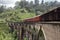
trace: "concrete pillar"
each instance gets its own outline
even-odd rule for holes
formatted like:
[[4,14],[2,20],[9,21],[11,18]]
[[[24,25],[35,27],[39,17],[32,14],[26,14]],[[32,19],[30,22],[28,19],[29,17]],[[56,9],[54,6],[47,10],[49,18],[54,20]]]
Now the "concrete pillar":
[[44,29],[42,24],[42,29],[41,27],[45,40],[47,40],[46,35]]
[[42,30],[44,34],[45,38],[45,40],[60,40],[60,33],[59,28],[60,30],[60,24],[43,24],[42,27],[43,27]]
[[19,33],[20,31],[20,40],[22,40],[22,34],[21,36],[22,32],[22,24],[20,24],[19,31],[20,29]]
[[20,26],[21,25],[17,24],[17,34],[18,40],[20,40]]

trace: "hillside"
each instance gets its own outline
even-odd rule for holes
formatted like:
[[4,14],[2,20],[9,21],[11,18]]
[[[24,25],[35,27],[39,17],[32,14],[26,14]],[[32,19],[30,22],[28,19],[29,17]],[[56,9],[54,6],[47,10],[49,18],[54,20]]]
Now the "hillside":
[[2,13],[0,13],[0,22],[19,22],[26,18],[29,18],[35,16],[34,12],[29,12],[24,9],[18,9],[14,10],[8,10]]

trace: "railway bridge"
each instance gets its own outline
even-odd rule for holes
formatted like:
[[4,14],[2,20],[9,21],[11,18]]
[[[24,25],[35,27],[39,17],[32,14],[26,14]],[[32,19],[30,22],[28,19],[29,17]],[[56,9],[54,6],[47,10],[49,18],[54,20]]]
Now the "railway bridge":
[[[28,38],[28,40],[60,40],[60,22],[40,22],[40,23],[12,23],[11,30],[14,30],[17,29],[17,37],[18,37],[18,40],[23,40],[24,39],[24,37],[27,37]],[[33,31],[34,28],[34,31]],[[41,33],[43,33],[41,34]],[[12,28],[13,27],[13,28]],[[42,31],[42,32],[41,31]],[[43,34],[43,35],[42,34]],[[42,35],[42,36],[41,36]]]
[[13,22],[7,24],[10,26],[12,32],[15,30],[17,30],[16,34],[17,33],[18,40],[60,40],[60,7],[57,8],[51,11],[40,16],[37,16],[32,18],[26,19],[22,22]]

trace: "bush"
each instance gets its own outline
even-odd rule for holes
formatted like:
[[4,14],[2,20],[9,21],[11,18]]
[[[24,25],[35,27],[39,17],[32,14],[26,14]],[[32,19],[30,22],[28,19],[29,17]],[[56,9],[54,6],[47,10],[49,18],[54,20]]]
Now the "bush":
[[6,23],[0,23],[0,40],[17,40],[17,38],[15,32],[12,32],[14,33],[9,32],[9,28],[7,24],[6,26]]

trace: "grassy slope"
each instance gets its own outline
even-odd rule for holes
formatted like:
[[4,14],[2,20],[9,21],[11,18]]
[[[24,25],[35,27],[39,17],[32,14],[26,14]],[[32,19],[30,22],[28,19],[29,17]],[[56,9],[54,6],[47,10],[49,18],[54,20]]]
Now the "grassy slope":
[[9,21],[18,22],[25,19],[25,18],[29,18],[34,16],[36,15],[32,12],[27,12],[27,11],[22,13],[20,9],[18,10],[12,10],[1,13],[0,14],[0,23],[3,22]]

